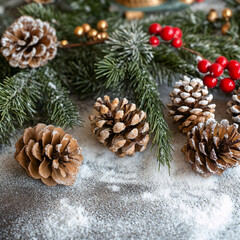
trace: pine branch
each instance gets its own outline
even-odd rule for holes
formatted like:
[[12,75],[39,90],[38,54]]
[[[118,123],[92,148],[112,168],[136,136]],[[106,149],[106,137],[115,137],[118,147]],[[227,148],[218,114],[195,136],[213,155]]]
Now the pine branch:
[[154,80],[148,71],[146,67],[136,64],[131,70],[131,79],[130,83],[133,90],[135,94],[135,100],[140,108],[144,110],[147,114],[150,125],[150,132],[153,136],[153,146],[156,145],[157,147],[156,153],[158,162],[159,162],[159,168],[161,164],[166,165],[170,168],[170,163],[172,159],[171,152],[172,151],[171,144],[172,135],[164,118],[163,111],[162,113],[163,106],[156,84]]
[[235,0],[224,0],[222,1],[226,2],[227,6],[229,6],[233,8],[236,8],[240,6],[240,5],[239,1]]
[[156,83],[148,71],[150,65],[153,58],[153,52],[152,48],[148,43],[148,35],[141,30],[143,29],[134,23],[134,24],[119,29],[114,32],[107,43],[107,47],[105,51],[106,55],[103,60],[98,62],[96,72],[98,78],[106,78],[105,86],[112,89],[113,87],[119,91],[125,90],[126,94],[129,93],[129,89],[131,89],[134,98],[139,107],[147,113],[150,124],[151,133],[153,136],[153,145],[157,145],[157,158],[160,164],[166,164],[170,167],[171,155],[171,147],[170,143],[171,139],[171,134],[165,121],[162,110],[163,110],[163,105],[160,99]]
[[15,129],[21,127],[27,121],[31,120],[36,112],[36,102],[40,99],[41,95],[40,93],[41,89],[41,84],[31,78],[31,73],[25,72],[20,72],[10,78],[6,78],[3,83],[0,84],[0,143],[9,143],[9,138],[14,133]]
[[46,115],[47,123],[52,123],[56,125],[60,126],[64,128],[71,128],[77,125],[82,125],[81,119],[79,118],[78,109],[69,96],[69,91],[65,89],[62,85],[61,79],[58,78],[58,76],[54,70],[48,67],[46,67],[41,70],[42,74],[41,75],[41,79],[39,79],[43,86],[42,90],[43,96],[42,101],[43,111]]

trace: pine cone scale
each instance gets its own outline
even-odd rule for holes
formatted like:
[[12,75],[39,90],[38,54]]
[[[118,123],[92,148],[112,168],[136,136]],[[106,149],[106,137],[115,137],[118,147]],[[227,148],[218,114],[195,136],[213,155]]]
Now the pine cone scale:
[[26,144],[26,153],[30,160],[33,164],[37,164],[38,163],[37,158],[35,158],[32,152],[33,147],[35,143],[35,141],[31,139],[28,144],[27,146]]
[[51,175],[51,170],[50,161],[46,161],[48,160],[45,158],[44,159],[41,163],[39,167],[39,173],[42,178],[49,178]]
[[36,179],[41,179],[41,177],[38,171],[39,167],[39,164],[33,164],[31,161],[28,166],[28,171],[30,176]]

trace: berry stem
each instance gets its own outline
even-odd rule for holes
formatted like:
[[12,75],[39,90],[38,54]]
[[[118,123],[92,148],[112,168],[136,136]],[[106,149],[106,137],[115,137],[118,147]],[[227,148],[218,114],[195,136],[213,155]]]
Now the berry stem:
[[[205,59],[202,54],[189,48],[183,46],[180,48],[184,49],[184,50],[199,56],[203,59]],[[167,42],[163,42],[160,44],[168,44],[168,45],[171,43]]]
[[202,54],[198,52],[183,46],[181,48],[187,51],[199,56],[203,59],[204,59],[203,55]]

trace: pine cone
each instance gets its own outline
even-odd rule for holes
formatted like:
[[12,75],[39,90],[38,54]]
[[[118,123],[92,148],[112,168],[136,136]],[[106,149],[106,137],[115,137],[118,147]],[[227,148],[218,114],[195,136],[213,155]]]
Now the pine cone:
[[1,42],[1,51],[3,55],[7,60],[12,67],[17,67],[24,68],[28,67],[35,68],[45,65],[47,62],[55,57],[57,50],[57,40],[56,33],[55,29],[50,26],[48,22],[43,22],[39,19],[34,19],[28,16],[22,16],[12,23],[12,24],[5,32],[2,37]]
[[227,112],[232,115],[232,120],[237,123],[240,124],[240,88],[237,89],[239,90],[234,90],[235,95],[234,93],[232,96],[232,101],[230,101],[228,102],[229,110],[228,108]]
[[109,96],[104,96],[104,100],[98,98],[94,106],[96,113],[95,113],[89,117],[91,124],[92,131],[97,137],[99,141],[109,148],[109,150],[115,153],[120,157],[125,157],[126,155],[133,156],[137,150],[138,151],[141,152],[145,150],[149,140],[149,125],[146,119],[146,113],[136,108],[136,104],[128,104],[128,100],[125,98],[120,101],[116,97],[111,103]]
[[177,81],[174,90],[170,94],[171,99],[171,103],[168,104],[169,112],[170,116],[173,116],[174,122],[178,122],[180,124],[178,128],[180,132],[186,133],[190,131],[194,126],[201,122],[204,122],[209,119],[215,117],[214,112],[215,114],[215,110],[216,104],[209,104],[213,98],[212,94],[208,95],[208,91],[207,87],[203,87],[203,82],[199,79],[191,79],[185,76],[183,80]]
[[183,147],[182,151],[186,156],[186,161],[192,165],[193,170],[197,172],[204,177],[208,177],[215,174],[220,175],[229,167],[233,167],[238,165],[240,160],[240,135],[237,130],[238,130],[238,126],[236,124],[230,125],[227,120],[222,120],[220,124],[210,118],[207,122],[199,124],[193,128],[191,132],[188,133],[188,140],[187,144]]
[[16,149],[15,158],[19,163],[27,172],[30,176],[36,179],[41,179],[43,183],[49,186],[55,186],[56,184],[71,185],[75,182],[76,177],[83,160],[81,153],[81,149],[78,145],[77,141],[69,134],[65,132],[61,128],[57,128],[51,125],[47,126],[43,124],[39,124],[32,128],[32,127],[25,129],[23,136],[18,141],[16,144]]

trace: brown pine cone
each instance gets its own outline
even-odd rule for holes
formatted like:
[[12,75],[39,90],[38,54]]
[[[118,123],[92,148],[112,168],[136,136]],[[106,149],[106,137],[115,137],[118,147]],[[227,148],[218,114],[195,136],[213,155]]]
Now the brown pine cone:
[[204,122],[211,118],[214,118],[215,109],[216,105],[214,104],[210,104],[213,98],[212,94],[208,94],[208,88],[203,86],[203,81],[199,79],[191,79],[185,76],[183,80],[177,81],[174,89],[170,94],[171,99],[171,103],[168,104],[169,112],[170,116],[173,116],[174,121],[180,124],[178,128],[180,132],[186,133],[190,131],[196,125],[201,122]]
[[232,96],[232,101],[230,101],[228,102],[229,110],[228,108],[227,112],[232,115],[232,120],[237,123],[240,124],[240,88],[237,89],[239,90],[234,90],[235,95],[234,93]]
[[116,97],[111,103],[109,96],[104,96],[104,100],[98,98],[94,106],[96,113],[90,116],[91,126],[92,131],[97,137],[99,141],[109,148],[109,150],[115,153],[120,157],[125,157],[126,155],[133,156],[137,150],[138,151],[141,152],[145,150],[149,140],[149,125],[146,119],[146,113],[136,108],[136,104],[128,104],[128,100],[125,98],[120,101]]
[[182,151],[186,156],[186,161],[191,164],[194,171],[205,177],[208,177],[215,174],[220,175],[229,167],[233,167],[238,165],[240,161],[240,135],[238,132],[238,127],[236,124],[230,125],[227,120],[222,120],[220,124],[210,118],[207,122],[199,124],[192,129],[188,134],[188,139],[187,144],[183,147]]
[[29,16],[22,16],[15,21],[14,21],[10,27],[6,30],[1,39],[1,51],[3,55],[7,60],[12,67],[17,67],[24,68],[28,67],[35,68],[45,65],[48,61],[54,58],[57,52],[57,41],[56,32],[54,28],[50,26],[48,22],[43,22],[39,19],[36,20]]
[[75,139],[61,128],[52,126],[52,125],[47,126],[43,124],[39,124],[32,128],[32,127],[25,129],[23,136],[18,141],[16,144],[16,149],[15,158],[19,163],[27,172],[30,176],[36,179],[41,179],[43,183],[49,186],[55,186],[56,184],[69,185],[73,185],[76,179],[76,177],[83,160],[81,153],[81,149]]

